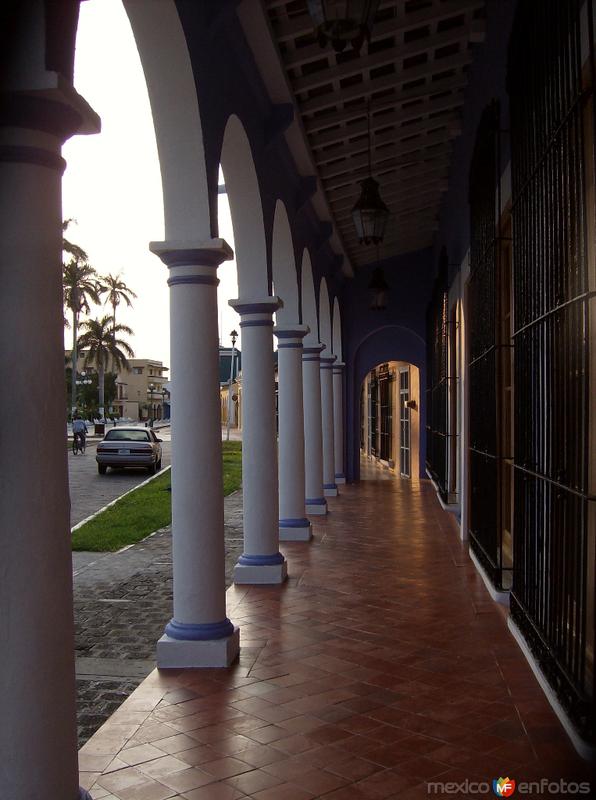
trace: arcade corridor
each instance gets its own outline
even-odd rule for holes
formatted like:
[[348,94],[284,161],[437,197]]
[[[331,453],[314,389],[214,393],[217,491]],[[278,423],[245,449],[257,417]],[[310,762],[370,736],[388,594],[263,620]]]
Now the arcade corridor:
[[[425,797],[424,779],[582,777],[596,759],[596,108],[595,0],[391,0],[346,4],[328,0],[122,0],[147,84],[162,179],[164,225],[148,243],[170,312],[172,423],[172,618],[163,620],[154,673],[80,753],[85,790],[78,787],[70,517],[64,415],[62,146],[70,137],[100,132],[100,116],[76,88],[74,61],[79,0],[12,0],[0,11],[0,202],[3,234],[0,267],[0,371],[11,383],[2,397],[1,437],[0,704],[1,800],[220,800],[245,795],[263,799]],[[242,552],[234,566],[234,587],[226,592],[217,301],[218,269],[235,260],[239,295],[227,301],[237,314],[242,358]],[[380,367],[369,452],[412,478],[359,481],[363,421],[361,395],[366,376]],[[217,210],[221,169],[229,202],[235,247],[222,238]],[[389,364],[418,370],[416,406],[412,369],[399,375],[400,414],[389,412]],[[360,9],[357,21],[345,10],[338,30],[320,15],[341,6]]]
[[283,544],[291,577],[283,587],[231,587],[227,604],[242,630],[240,662],[225,670],[155,671],[80,752],[81,784],[92,789],[93,800],[164,800],[169,797],[208,800],[254,797],[258,800],[302,800],[323,796],[329,800],[428,797],[426,781],[485,781],[504,775],[524,782],[542,778],[588,780],[590,767],[577,756],[506,626],[505,616],[490,598],[459,539],[453,516],[440,508],[430,483],[393,479],[344,487],[326,519],[317,523],[314,542]]

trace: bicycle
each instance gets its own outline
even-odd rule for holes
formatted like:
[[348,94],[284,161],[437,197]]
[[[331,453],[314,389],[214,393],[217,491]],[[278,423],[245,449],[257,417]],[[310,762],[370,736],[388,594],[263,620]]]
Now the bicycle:
[[85,437],[80,433],[75,433],[73,436],[72,450],[75,457],[79,452],[84,455],[86,445],[85,441]]

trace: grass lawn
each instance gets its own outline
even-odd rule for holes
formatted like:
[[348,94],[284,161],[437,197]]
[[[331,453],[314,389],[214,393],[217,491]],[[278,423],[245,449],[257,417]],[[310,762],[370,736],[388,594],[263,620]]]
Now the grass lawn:
[[[171,524],[171,473],[168,469],[146,485],[132,492],[99,515],[75,531],[72,537],[72,549],[79,551],[114,551],[140,540],[156,530]],[[240,487],[241,481],[241,442],[222,442],[223,454],[223,465],[224,495],[228,495]]]

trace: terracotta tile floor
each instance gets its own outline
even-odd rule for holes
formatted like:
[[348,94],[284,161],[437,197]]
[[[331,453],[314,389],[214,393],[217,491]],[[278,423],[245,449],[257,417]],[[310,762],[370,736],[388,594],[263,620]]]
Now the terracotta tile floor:
[[317,520],[314,542],[283,545],[291,577],[283,587],[232,587],[228,593],[228,614],[241,628],[240,662],[226,670],[154,671],[80,751],[81,780],[96,800],[230,800],[247,797],[263,800],[427,798],[427,781],[489,781],[500,776],[522,781],[544,777],[589,779],[591,770],[576,755],[506,626],[504,613],[493,604],[460,543],[453,517],[442,511],[428,482],[370,480],[343,488],[326,521]]

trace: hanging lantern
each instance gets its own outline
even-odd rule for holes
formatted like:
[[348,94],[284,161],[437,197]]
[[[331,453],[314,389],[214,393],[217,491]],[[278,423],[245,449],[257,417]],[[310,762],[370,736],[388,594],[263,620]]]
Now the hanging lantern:
[[369,41],[377,9],[379,4],[379,0],[307,0],[308,10],[315,26],[317,39],[321,47],[325,47],[331,44],[336,53],[342,53],[349,44],[359,54],[364,41]]
[[371,298],[370,309],[377,311],[385,310],[388,302],[389,287],[385,280],[382,268],[376,268],[373,272],[371,280],[368,286]]
[[390,214],[389,210],[379,195],[379,183],[370,176],[361,182],[361,194],[352,210],[352,216],[360,244],[377,244],[382,243]]

